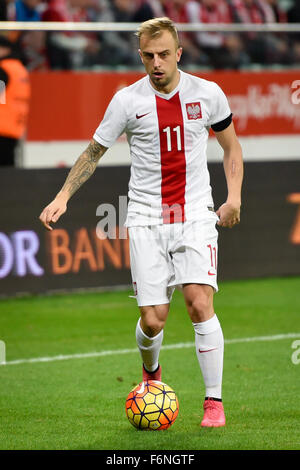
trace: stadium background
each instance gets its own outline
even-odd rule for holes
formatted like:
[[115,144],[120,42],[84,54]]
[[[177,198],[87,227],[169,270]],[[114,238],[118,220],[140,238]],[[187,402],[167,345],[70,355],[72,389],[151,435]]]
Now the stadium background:
[[[125,68],[121,67],[82,68],[71,70],[30,70],[31,96],[27,133],[20,146],[16,168],[2,168],[0,175],[1,200],[0,267],[0,296],[24,293],[53,292],[66,289],[128,287],[131,283],[127,239],[100,240],[94,235],[99,218],[96,213],[99,204],[111,203],[119,211],[119,196],[126,196],[130,171],[130,159],[128,146],[124,134],[102,159],[93,178],[70,200],[68,213],[60,220],[51,234],[45,232],[38,222],[39,212],[55,195],[60,188],[70,167],[87,145],[102,117],[106,107],[115,92],[143,76],[141,68],[136,65]],[[221,230],[219,268],[220,280],[299,274],[300,249],[299,174],[300,84],[297,63],[292,65],[272,64],[266,67],[253,63],[245,68],[221,70],[184,63],[182,69],[219,83],[227,95],[232,109],[236,128],[243,150],[245,165],[245,175],[241,224],[232,231]],[[208,159],[216,207],[227,196],[220,149],[212,133],[208,145]]]

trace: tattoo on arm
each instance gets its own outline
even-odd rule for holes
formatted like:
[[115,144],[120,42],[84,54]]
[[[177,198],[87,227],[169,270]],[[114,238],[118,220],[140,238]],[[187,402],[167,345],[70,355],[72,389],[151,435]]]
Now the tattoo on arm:
[[85,151],[91,161],[96,163],[97,164],[99,160],[103,155],[107,149],[106,147],[105,147],[93,140],[89,145]]
[[80,156],[70,171],[61,192],[66,191],[69,195],[70,198],[94,172],[97,166],[99,160],[104,154],[107,148],[96,142],[97,141],[92,140],[87,148]]

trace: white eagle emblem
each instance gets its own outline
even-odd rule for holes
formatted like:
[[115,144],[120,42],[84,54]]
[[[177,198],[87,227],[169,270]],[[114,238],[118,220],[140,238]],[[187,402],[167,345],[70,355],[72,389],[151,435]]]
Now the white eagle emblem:
[[196,102],[194,103],[187,103],[186,106],[187,115],[189,120],[194,120],[202,118],[202,115],[200,102]]

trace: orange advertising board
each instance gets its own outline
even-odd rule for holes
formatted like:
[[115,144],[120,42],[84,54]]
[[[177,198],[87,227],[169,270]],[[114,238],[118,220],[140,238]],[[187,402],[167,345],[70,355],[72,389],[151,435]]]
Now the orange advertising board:
[[[97,127],[113,94],[119,89],[129,85],[143,76],[142,72],[82,72],[78,73],[70,72],[54,72],[40,73],[31,73],[32,94],[27,141],[44,141],[89,140]],[[260,135],[295,134],[300,133],[300,71],[280,72],[229,72],[222,72],[195,74],[209,80],[217,82],[222,88],[228,97],[233,114],[237,131],[240,136]]]

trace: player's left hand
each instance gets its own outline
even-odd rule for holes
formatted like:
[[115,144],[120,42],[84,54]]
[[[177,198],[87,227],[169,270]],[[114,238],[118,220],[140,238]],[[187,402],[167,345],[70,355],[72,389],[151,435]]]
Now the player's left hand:
[[231,228],[240,222],[240,204],[236,204],[229,202],[225,202],[225,203],[221,205],[219,209],[216,212],[219,218],[219,220],[216,224],[222,227],[226,227]]

